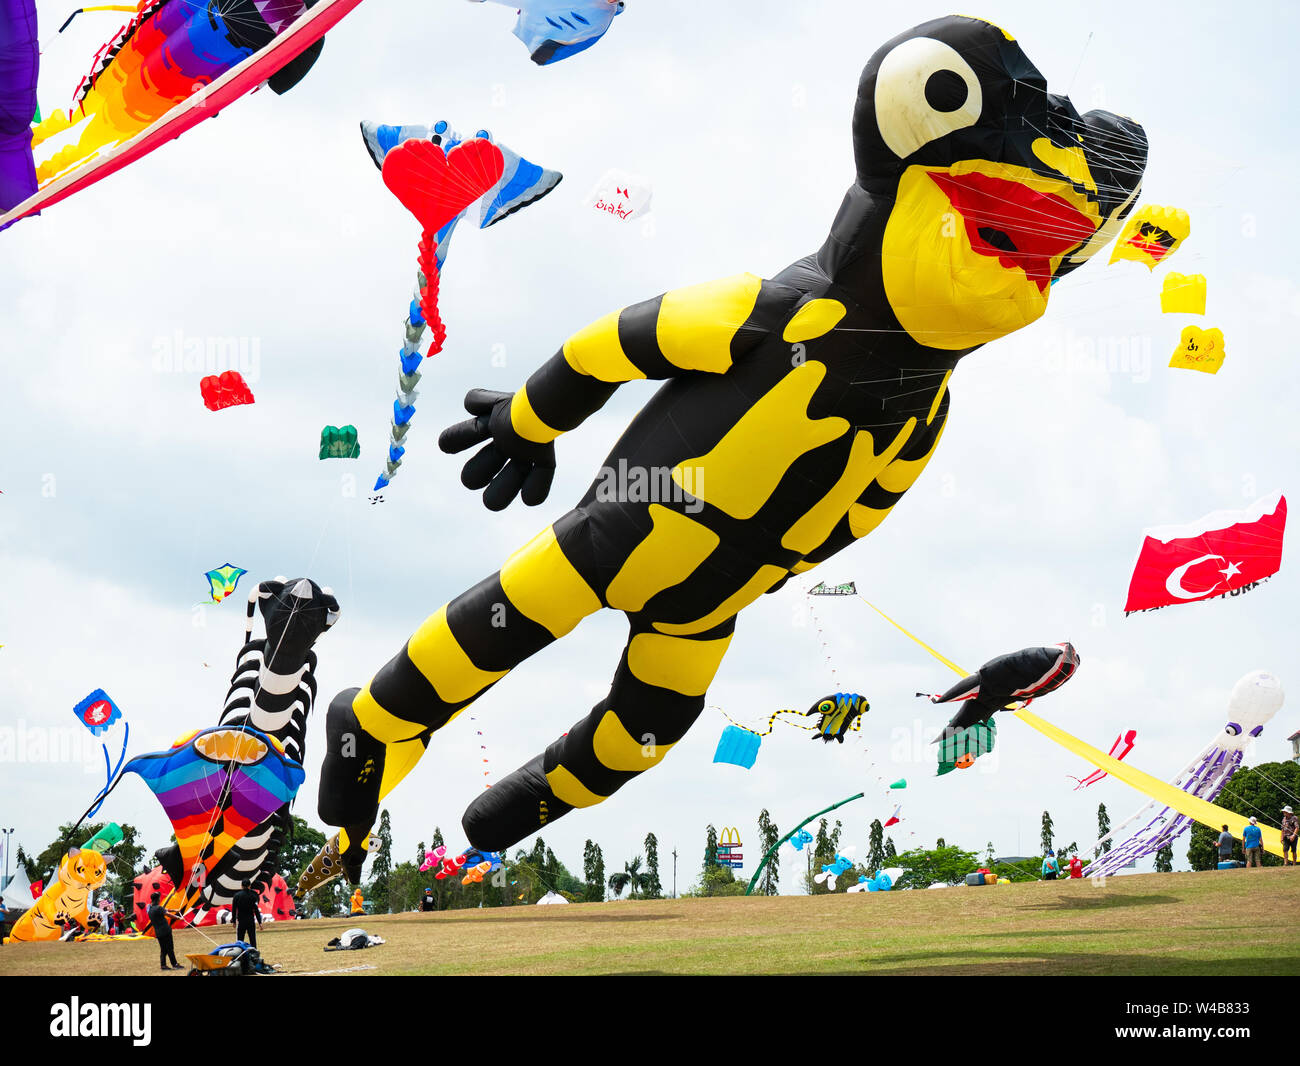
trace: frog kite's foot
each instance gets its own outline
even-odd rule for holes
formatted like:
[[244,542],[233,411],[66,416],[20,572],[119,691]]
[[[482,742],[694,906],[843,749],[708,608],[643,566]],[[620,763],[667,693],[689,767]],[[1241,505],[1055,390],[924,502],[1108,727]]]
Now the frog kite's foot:
[[462,819],[462,826],[472,847],[484,852],[500,852],[551,823],[575,808],[556,797],[543,768],[544,755],[539,755],[509,775],[496,786],[483,792],[467,809]]
[[329,705],[326,722],[326,754],[322,768],[318,805],[319,816],[326,824],[343,827],[340,837],[340,854],[351,878],[354,868],[359,880],[360,864],[365,858],[365,841],[377,817],[385,763],[385,745],[371,736],[360,724],[353,709],[353,702],[360,690],[352,687],[339,693]]

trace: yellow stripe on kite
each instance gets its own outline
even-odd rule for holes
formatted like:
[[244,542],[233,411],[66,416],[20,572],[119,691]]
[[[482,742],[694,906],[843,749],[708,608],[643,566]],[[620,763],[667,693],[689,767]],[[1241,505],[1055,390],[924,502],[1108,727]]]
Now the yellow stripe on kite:
[[963,669],[911,633],[859,594],[860,599],[888,623],[893,626],[914,642],[927,651],[940,662],[962,677],[968,676],[968,672]]
[[[1246,817],[1199,798],[1098,750],[1027,710],[1014,711],[1015,716],[1045,736],[1158,802],[1215,830],[1226,824],[1233,835],[1239,839],[1250,820]],[[1270,827],[1260,826],[1265,849],[1279,856],[1283,855],[1280,832]]]
[[[1046,737],[1156,801],[1216,831],[1226,824],[1234,837],[1241,838],[1248,818],[1190,794],[1129,764],[1104,753],[1038,716],[1022,708],[1013,712],[1016,717]],[[859,594],[860,599],[885,620],[960,676],[967,676],[967,672],[894,621]],[[1264,849],[1276,855],[1283,856],[1280,831],[1260,825]]]

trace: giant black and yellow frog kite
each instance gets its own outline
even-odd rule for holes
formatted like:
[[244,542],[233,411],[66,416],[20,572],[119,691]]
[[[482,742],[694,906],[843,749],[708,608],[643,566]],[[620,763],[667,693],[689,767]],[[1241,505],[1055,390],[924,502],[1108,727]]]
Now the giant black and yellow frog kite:
[[413,768],[436,731],[516,666],[603,607],[625,612],[631,633],[607,697],[550,747],[471,803],[462,822],[473,846],[498,852],[575,808],[594,805],[664,758],[697,719],[743,607],[873,531],[918,477],[938,445],[948,411],[948,380],[962,356],[1039,318],[1046,309],[1051,284],[1110,242],[1136,200],[1146,159],[1145,132],[1132,121],[1099,110],[1080,116],[1066,98],[1053,95],[1010,33],[981,20],[951,16],[927,23],[891,40],[873,55],[861,78],[853,124],[857,173],[823,246],[770,280],[748,274],[674,291],[610,315],[576,334],[513,395],[474,390],[465,400],[471,419],[444,431],[440,444],[449,453],[484,445],[465,465],[462,481],[497,511],[519,496],[532,506],[547,497],[554,469],[554,440],[598,410],[623,382],[649,378],[666,382],[633,420],[582,500],[485,579],[437,610],[364,688],[343,691],[329,707],[320,817],[341,829],[338,846],[355,874],[381,799]]

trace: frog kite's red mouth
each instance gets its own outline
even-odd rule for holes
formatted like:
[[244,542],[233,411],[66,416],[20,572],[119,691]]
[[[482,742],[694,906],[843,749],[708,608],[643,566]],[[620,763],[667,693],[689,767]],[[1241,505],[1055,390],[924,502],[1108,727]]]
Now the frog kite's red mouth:
[[962,218],[971,247],[979,254],[997,258],[1006,269],[1018,268],[1045,293],[1052,279],[1054,266],[1052,261],[1092,237],[1096,229],[1095,221],[1059,196],[1035,190],[1022,183],[975,172],[955,175],[945,171],[936,171],[929,174]]

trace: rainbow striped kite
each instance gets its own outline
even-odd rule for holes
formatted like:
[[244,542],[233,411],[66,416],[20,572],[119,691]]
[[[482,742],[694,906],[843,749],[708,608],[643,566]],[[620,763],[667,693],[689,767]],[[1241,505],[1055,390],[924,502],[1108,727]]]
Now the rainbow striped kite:
[[224,855],[252,829],[293,799],[306,776],[302,766],[287,757],[279,741],[253,729],[214,728],[196,730],[178,740],[170,750],[142,755],[129,762],[123,771],[137,773],[155,794],[172,823],[188,882],[178,888],[184,895],[183,907],[191,905]]

